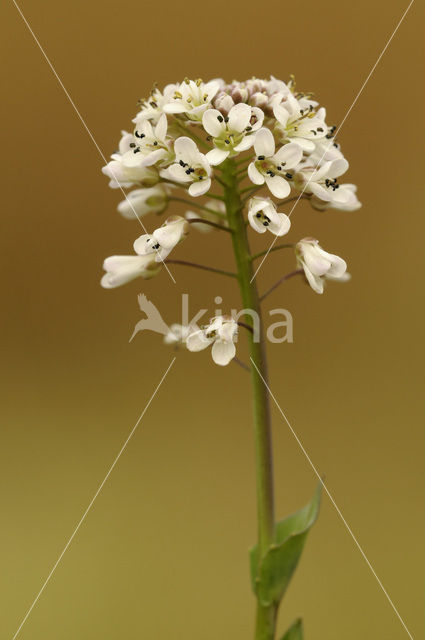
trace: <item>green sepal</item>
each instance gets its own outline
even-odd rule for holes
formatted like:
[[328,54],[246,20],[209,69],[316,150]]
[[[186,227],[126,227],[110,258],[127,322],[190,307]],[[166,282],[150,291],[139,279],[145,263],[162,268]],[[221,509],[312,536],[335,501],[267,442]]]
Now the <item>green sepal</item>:
[[302,619],[298,618],[291,626],[284,635],[281,640],[303,640],[304,637],[303,632],[303,628]]
[[275,541],[260,560],[257,545],[251,549],[250,555],[251,575],[253,589],[262,606],[269,606],[273,604],[279,604],[289,583],[298,563],[309,531],[316,520],[319,512],[321,491],[321,484],[320,482],[311,501],[303,508],[280,522],[276,526]]

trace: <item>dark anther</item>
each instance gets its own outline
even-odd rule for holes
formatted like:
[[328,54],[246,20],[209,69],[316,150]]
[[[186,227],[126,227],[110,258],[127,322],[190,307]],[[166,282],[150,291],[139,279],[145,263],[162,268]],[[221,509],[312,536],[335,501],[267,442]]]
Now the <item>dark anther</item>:
[[188,175],[190,175],[192,171],[191,170],[190,168],[188,169],[184,172]]
[[260,155],[259,157],[258,155],[258,160],[261,160],[259,161],[265,160],[265,156],[264,155]]
[[294,177],[293,176],[291,173],[287,172],[285,175],[286,178],[290,180]]
[[314,130],[309,130],[315,135],[317,135],[317,132]]
[[246,129],[246,131],[251,131],[252,129],[252,127],[251,126],[247,126]]
[[182,160],[179,161],[180,166],[185,167],[187,166],[187,163],[186,163]]
[[218,117],[217,115],[217,119],[221,124],[224,120],[223,116],[219,115]]
[[262,215],[261,212],[258,212],[256,215],[257,218],[261,218]]
[[156,146],[158,145],[158,142],[156,141],[154,141],[153,145]]
[[129,144],[130,148],[132,148],[136,147],[136,145],[134,142]]
[[228,123],[229,119],[229,117],[225,117],[224,120],[225,123]]
[[323,132],[324,131],[322,127],[318,127],[317,130],[319,132]]
[[155,101],[151,101],[150,104],[151,107],[156,108],[158,107],[157,103]]
[[269,170],[268,169],[267,174],[271,176],[269,177],[274,177],[275,175],[275,173],[273,171]]
[[276,167],[278,171],[281,171],[282,169],[282,167],[280,166],[278,166]]
[[225,139],[225,143],[228,144],[230,144],[230,140],[229,139]]
[[140,135],[136,129],[135,134],[135,136],[140,139],[144,138],[145,136],[145,134],[141,133]]
[[134,154],[138,153],[139,151],[140,153],[140,148],[138,147],[136,147],[133,151]]
[[269,222],[268,221],[264,221],[263,224],[263,226],[267,227],[268,225],[269,227]]

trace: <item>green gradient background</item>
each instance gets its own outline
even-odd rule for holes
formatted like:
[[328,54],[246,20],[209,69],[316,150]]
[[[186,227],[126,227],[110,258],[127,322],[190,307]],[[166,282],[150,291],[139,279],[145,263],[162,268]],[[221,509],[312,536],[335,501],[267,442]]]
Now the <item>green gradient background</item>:
[[[179,320],[180,293],[191,292],[191,307],[214,306],[213,297],[220,294],[228,308],[240,304],[234,282],[174,266],[175,286],[164,271],[155,279],[107,292],[98,287],[103,257],[127,252],[139,230],[137,223],[122,220],[114,209],[121,196],[108,189],[101,159],[10,1],[2,6],[2,120],[3,124],[2,257],[2,444],[0,458],[2,521],[0,532],[0,637],[10,639],[173,356],[157,335],[142,334],[129,346],[128,337],[139,316],[136,294],[143,290],[161,309],[167,322]],[[353,278],[349,285],[330,285],[322,298],[294,279],[269,297],[266,308],[286,306],[294,316],[294,344],[270,346],[270,386],[415,637],[425,631],[423,619],[423,453],[423,155],[422,6],[416,2],[344,126],[340,137],[364,206],[359,212],[319,214],[300,204],[293,215],[291,239],[315,234],[326,248],[347,258]],[[159,639],[245,640],[252,636],[254,602],[249,588],[247,552],[256,535],[253,447],[248,376],[236,366],[213,367],[209,354],[181,354],[19,636],[23,640]],[[188,76],[239,78],[295,73],[301,88],[315,91],[328,110],[328,123],[339,123],[408,3],[355,2],[249,3],[238,1],[206,3],[64,2],[21,0],[23,10],[106,156],[115,149],[121,128],[129,127],[138,100],[156,80],[160,85]],[[298,615],[304,615],[307,640],[407,639],[406,634],[327,497],[281,611],[281,631]],[[280,414],[273,407],[278,516],[301,506],[311,495],[317,480]],[[233,268],[228,237],[193,234],[174,256]],[[270,255],[259,276],[262,290],[293,265],[291,256]]]

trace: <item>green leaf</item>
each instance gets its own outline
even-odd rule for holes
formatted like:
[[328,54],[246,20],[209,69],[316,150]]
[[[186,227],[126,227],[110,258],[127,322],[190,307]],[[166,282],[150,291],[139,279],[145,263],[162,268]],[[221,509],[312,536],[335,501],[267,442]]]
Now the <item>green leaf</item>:
[[303,626],[301,618],[298,618],[291,626],[287,631],[282,638],[282,640],[303,640],[304,635],[303,634]]
[[252,549],[250,554],[251,574],[253,589],[263,607],[279,603],[283,596],[299,561],[308,533],[317,518],[320,504],[321,484],[319,484],[312,499],[304,508],[288,517],[276,525],[275,542],[260,559],[257,546]]

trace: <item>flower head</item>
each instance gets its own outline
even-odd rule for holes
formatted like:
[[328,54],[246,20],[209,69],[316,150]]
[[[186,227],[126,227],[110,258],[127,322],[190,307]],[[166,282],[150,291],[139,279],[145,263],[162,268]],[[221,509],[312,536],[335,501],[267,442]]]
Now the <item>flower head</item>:
[[234,343],[236,339],[238,326],[236,322],[233,318],[226,316],[217,316],[210,321],[209,325],[203,328],[191,332],[188,336],[186,341],[186,345],[189,351],[200,351],[212,345],[212,357],[215,363],[222,366],[226,366],[236,356],[236,348]]
[[163,262],[175,246],[184,239],[187,234],[188,228],[188,222],[180,216],[170,216],[162,226],[157,229],[151,234],[144,234],[135,241],[133,246],[136,253],[141,256],[156,254],[155,258],[156,262]]
[[136,127],[133,140],[129,144],[129,150],[124,153],[122,157],[123,164],[127,167],[147,167],[157,164],[161,166],[165,164],[169,164],[174,158],[174,154],[172,148],[172,139],[167,137],[167,129],[168,125],[166,115],[162,113],[155,127],[146,119],[141,121]]
[[320,200],[325,202],[344,203],[350,199],[350,194],[348,190],[341,189],[337,178],[347,171],[349,165],[346,159],[342,158],[326,162],[321,166],[317,168],[311,165],[306,162],[296,173],[294,180],[300,190],[305,190],[306,193],[312,193]]
[[221,112],[216,109],[209,109],[204,112],[202,122],[204,128],[211,137],[215,147],[205,155],[211,165],[217,165],[224,161],[227,157],[235,155],[250,148],[255,140],[253,134],[263,125],[264,113],[258,108],[250,106],[244,103],[239,103],[230,109],[227,116],[223,116]]
[[269,189],[274,196],[278,198],[285,198],[290,192],[290,187],[288,180],[293,180],[293,173],[289,171],[298,165],[302,157],[302,149],[297,143],[290,143],[283,146],[276,152],[275,149],[275,141],[272,132],[266,128],[261,128],[255,136],[254,147],[257,158],[248,166],[248,173],[249,177],[254,184],[261,185],[266,183]]
[[153,256],[141,256],[137,255],[125,256],[112,256],[105,259],[103,267],[106,272],[101,279],[101,285],[105,288],[115,288],[139,277],[146,279],[151,278],[158,273],[161,267],[156,263]]
[[290,140],[299,144],[303,150],[310,152],[314,151],[316,141],[325,137],[328,131],[328,127],[325,123],[326,112],[324,108],[320,108],[316,113],[312,101],[302,98],[299,101],[290,91],[282,100],[274,105],[273,112],[278,123],[277,130],[281,136],[283,141]]
[[362,206],[357,196],[357,185],[347,183],[347,184],[339,184],[339,191],[340,201],[335,200],[327,201],[322,200],[314,195],[310,198],[310,202],[313,208],[317,210],[324,211],[330,209],[336,209],[342,211],[356,211]]
[[188,190],[189,194],[195,197],[205,194],[209,189],[211,185],[211,177],[212,170],[205,155],[200,152],[196,144],[191,138],[183,136],[175,140],[174,149],[176,157],[176,162],[162,172],[162,177],[181,183],[190,183]]
[[277,212],[274,202],[269,198],[254,197],[250,199],[248,207],[248,219],[251,227],[259,233],[264,233],[268,230],[273,234],[277,236],[283,236],[290,230],[290,219],[286,214]]
[[119,150],[115,153],[111,155],[112,160],[107,165],[102,168],[102,172],[110,178],[109,186],[112,188],[127,188],[136,185],[146,187],[150,187],[158,183],[160,178],[157,171],[154,169],[139,165],[129,165],[124,162],[124,159],[131,150],[131,145],[133,142],[133,135],[124,131],[119,144]]
[[184,114],[190,120],[197,121],[201,121],[203,114],[211,105],[213,99],[220,87],[220,82],[216,80],[211,81],[205,84],[201,79],[194,81],[187,78],[179,85],[175,87],[174,92],[169,98],[169,100],[163,107],[165,113],[172,114]]
[[297,261],[303,269],[308,282],[315,292],[322,294],[324,290],[324,283],[325,279],[343,279],[346,273],[347,265],[343,259],[333,254],[328,253],[320,247],[318,240],[311,238],[306,238],[297,243],[296,248]]

